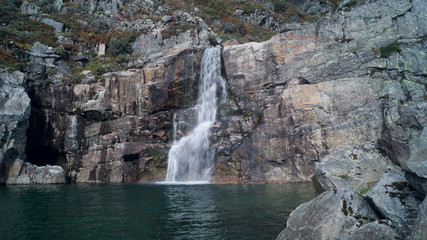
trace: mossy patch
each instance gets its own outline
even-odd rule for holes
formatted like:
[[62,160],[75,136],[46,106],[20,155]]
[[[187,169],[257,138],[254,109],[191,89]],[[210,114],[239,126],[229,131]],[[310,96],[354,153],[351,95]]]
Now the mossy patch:
[[397,42],[393,42],[393,43],[387,46],[383,47],[382,46],[379,50],[381,55],[379,56],[382,58],[386,58],[390,56],[394,53],[396,52],[400,52],[401,50]]
[[368,187],[363,188],[360,190],[360,194],[362,195],[367,193],[371,188],[372,190],[372,186],[368,186]]
[[161,151],[157,149],[152,149],[151,151],[150,149],[150,154],[153,158],[153,167],[156,169],[160,169],[165,167],[166,165],[164,159],[165,161],[165,154]]
[[391,185],[393,188],[398,190],[401,191],[406,188],[407,188],[409,184],[407,183],[409,182],[403,181],[401,182],[393,182]]
[[101,122],[100,131],[100,135],[105,135],[111,132],[111,130],[110,125],[108,121],[103,121],[105,122]]

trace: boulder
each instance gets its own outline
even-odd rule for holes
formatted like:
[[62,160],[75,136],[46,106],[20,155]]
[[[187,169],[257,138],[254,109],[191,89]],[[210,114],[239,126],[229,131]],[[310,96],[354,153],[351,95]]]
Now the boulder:
[[406,238],[413,230],[413,226],[416,220],[418,211],[418,207],[421,203],[419,193],[411,189],[403,173],[386,173],[374,187],[366,193],[366,196],[375,207],[376,210],[380,213],[382,217],[390,220],[392,224],[396,229],[396,232],[402,237]]
[[53,27],[54,28],[56,33],[60,33],[64,31],[65,29],[65,24],[54,20],[49,18],[42,18],[40,21],[44,23]]
[[171,22],[173,19],[173,17],[168,15],[166,15],[162,17],[161,20],[162,21],[165,23]]
[[[314,199],[297,207],[290,215],[285,229],[281,232],[277,238],[278,240],[293,239],[347,239],[354,235],[368,235],[368,239],[377,239],[374,237],[380,235],[393,236],[393,229],[387,226],[382,227],[372,223],[379,219],[374,210],[370,206],[366,199],[358,194],[348,190],[337,189],[327,191],[319,195]],[[374,229],[379,229],[384,228],[388,234],[375,232]],[[360,232],[362,227],[371,232]]]

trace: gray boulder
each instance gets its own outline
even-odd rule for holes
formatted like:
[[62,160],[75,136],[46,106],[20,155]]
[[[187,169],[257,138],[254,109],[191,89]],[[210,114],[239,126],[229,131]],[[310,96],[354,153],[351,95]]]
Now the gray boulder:
[[417,216],[418,208],[421,202],[420,201],[417,192],[410,189],[408,183],[405,178],[403,173],[386,173],[374,187],[366,193],[367,198],[372,202],[378,212],[385,218],[390,220],[401,237],[406,237],[411,233]]
[[53,48],[44,45],[39,42],[35,42],[33,46],[27,53],[29,57],[29,60],[38,63],[49,65],[53,65],[56,60],[60,59],[60,56],[56,54]]
[[49,18],[42,18],[40,21],[48,25],[52,26],[55,30],[56,33],[60,33],[64,31],[65,30],[65,26],[64,23],[59,22]]
[[166,15],[161,18],[162,22],[167,23],[172,21],[173,19],[173,17],[169,15]]
[[[367,225],[379,219],[378,217],[370,206],[366,199],[358,194],[348,190],[339,190],[327,191],[319,195],[314,199],[301,205],[291,213],[287,223],[286,229],[281,232],[277,239],[279,240],[292,239],[346,239],[355,234],[361,235],[360,228],[366,225],[366,229],[380,228],[377,225]],[[387,229],[387,235],[394,236],[393,230],[387,226],[381,227]],[[368,239],[374,239],[375,233],[373,232]]]

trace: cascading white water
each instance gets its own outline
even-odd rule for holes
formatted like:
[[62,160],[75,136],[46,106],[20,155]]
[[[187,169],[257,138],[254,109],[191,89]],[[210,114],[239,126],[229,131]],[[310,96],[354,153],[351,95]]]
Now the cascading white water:
[[217,83],[219,83],[223,90],[221,102],[224,102],[226,96],[225,87],[225,82],[221,76],[221,70],[220,49],[216,48],[205,49],[201,64],[199,92],[197,103],[195,107],[195,112],[197,120],[194,127],[189,134],[176,141],[177,121],[174,115],[174,143],[169,151],[168,160],[168,164],[166,182],[171,183],[199,182],[210,182],[212,176],[214,165],[214,151],[210,147],[209,135],[212,123],[216,120],[217,100],[216,96],[217,90]]

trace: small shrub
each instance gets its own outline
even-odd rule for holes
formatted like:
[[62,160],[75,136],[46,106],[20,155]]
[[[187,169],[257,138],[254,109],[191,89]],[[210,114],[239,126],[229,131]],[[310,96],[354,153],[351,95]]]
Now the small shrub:
[[281,11],[283,12],[287,10],[287,8],[289,8],[291,4],[286,0],[275,0],[273,1],[274,9],[277,11]]
[[167,39],[173,37],[171,36],[176,36],[191,29],[191,25],[187,24],[170,24],[167,29],[162,30],[161,32],[163,39]]
[[104,73],[105,71],[101,63],[95,61],[91,61],[86,65],[86,69],[90,70],[93,74],[100,75]]
[[73,55],[77,55],[80,52],[78,47],[77,44],[64,44],[63,46],[64,50],[65,50],[69,53]]
[[116,62],[119,63],[123,63],[129,60],[127,56],[128,55],[123,54],[119,54],[116,58]]
[[3,49],[0,49],[0,65],[7,67],[13,67],[17,63],[15,58],[12,54],[12,51],[7,50]]
[[116,37],[112,37],[109,42],[108,47],[108,53],[113,54],[111,55],[116,55],[120,54],[129,53],[131,49],[129,38],[123,37],[125,38]]
[[334,8],[337,8],[339,5],[341,1],[339,0],[322,0],[322,2],[325,2],[330,5]]
[[222,34],[219,36],[224,42],[232,39],[232,37],[228,34]]
[[237,26],[232,23],[228,22],[226,22],[223,27],[224,32],[227,33],[232,33],[237,31]]
[[346,7],[344,8],[349,7],[355,6],[358,2],[358,0],[352,0],[350,1],[343,5],[345,6],[342,7]]
[[64,80],[68,80],[68,82],[74,85],[75,84],[81,83],[81,82],[83,79],[83,77],[81,73],[80,72],[76,72],[72,70],[73,72],[67,76],[68,77]]
[[379,49],[381,54],[380,56],[383,58],[386,58],[390,56],[394,53],[396,52],[400,52],[401,50],[397,43],[395,42],[385,47],[382,47]]
[[56,12],[56,9],[54,5],[54,0],[40,0],[36,1],[36,6],[40,7],[44,12],[51,13]]
[[18,10],[19,5],[18,1],[5,1],[0,4],[0,44],[5,44],[13,41],[18,47],[26,49],[33,45],[34,42],[38,41],[46,45],[55,47],[57,44],[56,37],[54,32],[54,28],[46,24],[31,19],[22,15]]

